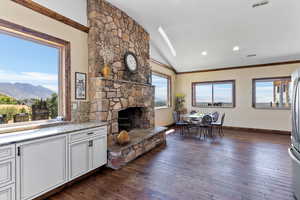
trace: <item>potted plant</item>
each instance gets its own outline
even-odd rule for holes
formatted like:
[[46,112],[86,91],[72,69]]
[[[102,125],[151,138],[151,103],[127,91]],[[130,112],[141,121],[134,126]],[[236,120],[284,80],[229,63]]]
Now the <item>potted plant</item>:
[[183,94],[176,94],[175,99],[175,111],[179,114],[184,114],[188,111],[187,110],[184,106],[185,100],[185,95]]

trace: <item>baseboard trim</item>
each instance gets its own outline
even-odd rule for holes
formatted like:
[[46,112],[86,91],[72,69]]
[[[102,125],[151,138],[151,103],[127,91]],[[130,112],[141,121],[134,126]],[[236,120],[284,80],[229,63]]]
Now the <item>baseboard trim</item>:
[[291,132],[289,131],[276,130],[268,129],[251,128],[240,127],[224,126],[224,129],[236,130],[245,131],[260,133],[275,134],[287,135],[291,135]]

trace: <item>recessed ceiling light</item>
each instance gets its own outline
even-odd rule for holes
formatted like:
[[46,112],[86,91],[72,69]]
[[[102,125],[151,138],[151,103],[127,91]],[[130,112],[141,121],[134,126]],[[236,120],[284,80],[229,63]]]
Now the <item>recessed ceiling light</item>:
[[233,49],[233,51],[239,51],[240,50],[239,46],[234,46]]
[[207,54],[206,50],[205,52],[204,50],[201,54],[204,56],[208,55]]
[[158,28],[158,30],[159,32],[167,44],[170,49],[171,52],[174,57],[176,56],[176,52],[172,44],[164,30],[161,26]]

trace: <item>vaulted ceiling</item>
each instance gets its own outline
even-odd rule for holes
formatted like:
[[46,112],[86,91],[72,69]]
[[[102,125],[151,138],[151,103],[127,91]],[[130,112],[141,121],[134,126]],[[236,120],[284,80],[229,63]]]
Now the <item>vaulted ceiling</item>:
[[[269,4],[254,8],[251,6],[259,1],[252,0],[228,0],[224,1],[216,0],[133,0],[106,0],[121,9],[143,26],[150,33],[151,39],[151,57],[166,64],[170,64],[179,72],[211,69],[277,62],[287,61],[300,59],[300,0],[269,0]],[[169,47],[158,30],[160,26],[164,29],[176,52],[176,56],[173,56]],[[239,46],[239,51],[233,51],[233,46]],[[207,55],[202,55],[203,50],[207,52]],[[253,54],[257,56],[247,57]]]

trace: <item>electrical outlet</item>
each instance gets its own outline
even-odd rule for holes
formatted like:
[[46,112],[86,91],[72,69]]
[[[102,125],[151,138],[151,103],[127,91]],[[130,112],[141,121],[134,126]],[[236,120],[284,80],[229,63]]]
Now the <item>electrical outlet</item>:
[[73,103],[72,105],[72,109],[75,110],[77,109],[77,103]]

